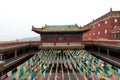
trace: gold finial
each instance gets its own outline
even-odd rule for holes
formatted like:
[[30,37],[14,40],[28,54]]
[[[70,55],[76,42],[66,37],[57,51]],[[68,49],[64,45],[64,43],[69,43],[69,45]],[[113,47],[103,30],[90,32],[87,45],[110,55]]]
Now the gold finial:
[[32,26],[32,30],[34,27],[35,26]]
[[42,27],[43,29],[43,26]]
[[45,24],[45,28],[47,25],[48,24]]
[[112,8],[110,8],[110,12],[112,12]]
[[81,28],[82,28],[81,24],[80,27]]
[[75,27],[76,25],[78,27],[77,23],[75,23]]

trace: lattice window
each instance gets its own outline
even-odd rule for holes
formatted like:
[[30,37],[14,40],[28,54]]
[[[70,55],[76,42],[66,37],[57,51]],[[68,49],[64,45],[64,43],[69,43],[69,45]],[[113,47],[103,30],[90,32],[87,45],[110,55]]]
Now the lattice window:
[[105,24],[109,23],[107,22],[109,21],[105,21]]
[[105,34],[107,34],[107,30],[105,28]]
[[113,39],[118,39],[118,35],[119,37],[118,33],[114,33],[113,35]]
[[98,35],[100,35],[100,31],[98,31]]
[[114,22],[117,22],[119,20],[115,19],[114,18]]
[[99,22],[98,27],[100,27],[100,23]]

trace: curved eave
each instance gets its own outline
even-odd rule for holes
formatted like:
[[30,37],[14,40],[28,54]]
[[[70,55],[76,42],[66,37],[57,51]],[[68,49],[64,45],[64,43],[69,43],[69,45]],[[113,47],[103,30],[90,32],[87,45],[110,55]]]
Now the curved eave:
[[33,29],[31,30],[37,33],[53,33],[60,32],[58,33],[65,32],[79,32],[83,33],[90,30],[91,29],[86,29],[74,30],[53,30],[55,31],[49,30],[41,30],[37,29]]

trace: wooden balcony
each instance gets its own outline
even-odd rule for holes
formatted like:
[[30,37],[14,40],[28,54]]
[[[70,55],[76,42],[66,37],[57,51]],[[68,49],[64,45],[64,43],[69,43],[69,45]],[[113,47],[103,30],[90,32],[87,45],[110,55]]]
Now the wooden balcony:
[[90,41],[82,41],[82,45],[83,44],[86,46],[93,46],[91,45],[96,46],[106,48],[114,50],[119,50],[120,52],[120,40],[92,40]]

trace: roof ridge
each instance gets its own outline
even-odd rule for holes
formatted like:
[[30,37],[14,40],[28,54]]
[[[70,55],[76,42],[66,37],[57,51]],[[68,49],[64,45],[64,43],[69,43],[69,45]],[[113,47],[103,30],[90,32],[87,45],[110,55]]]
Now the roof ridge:
[[74,24],[67,25],[63,24],[65,25],[46,25],[49,26],[77,26]]

